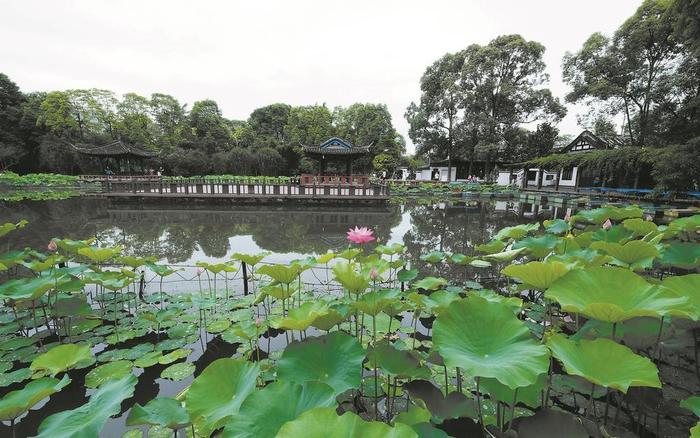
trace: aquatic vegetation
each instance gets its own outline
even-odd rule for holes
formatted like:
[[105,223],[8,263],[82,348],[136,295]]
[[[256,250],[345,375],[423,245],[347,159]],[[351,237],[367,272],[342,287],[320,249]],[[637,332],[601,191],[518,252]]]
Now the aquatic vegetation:
[[[689,416],[700,411],[697,394],[687,391],[678,400],[659,390],[669,384],[668,357],[698,357],[696,324],[700,317],[700,219],[700,215],[659,225],[641,218],[638,208],[608,206],[567,218],[504,228],[466,254],[429,251],[411,261],[402,245],[370,245],[371,230],[353,229],[349,248],[279,264],[266,260],[267,254],[236,254],[229,260],[200,262],[188,272],[149,257],[129,255],[128,247],[107,247],[88,241],[55,238],[41,248],[9,251],[0,255],[4,280],[0,285],[0,406],[0,418],[15,429],[28,411],[42,416],[35,434],[42,437],[98,436],[111,416],[122,415],[129,429],[124,436],[139,436],[142,426],[162,435],[257,437],[373,436],[450,436],[456,428],[474,435],[578,436],[607,435],[611,425],[630,434],[644,427],[648,434],[676,419],[690,429]],[[173,292],[164,279],[191,274],[194,287],[190,292]],[[67,391],[85,397],[67,408],[51,403]],[[649,413],[649,406],[664,410],[664,417],[647,426],[638,419]],[[159,394],[157,380],[180,385],[181,393]],[[0,225],[0,235],[23,232],[24,222]],[[148,275],[158,289],[140,290],[139,279]],[[466,268],[497,275],[461,276]],[[143,396],[136,385],[156,388]],[[35,408],[48,397],[47,408]]]

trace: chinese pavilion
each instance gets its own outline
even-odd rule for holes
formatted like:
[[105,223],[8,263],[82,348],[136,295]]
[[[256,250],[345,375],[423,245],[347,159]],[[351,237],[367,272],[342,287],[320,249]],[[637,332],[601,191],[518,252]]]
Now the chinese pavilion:
[[119,140],[111,143],[99,146],[75,146],[75,149],[81,154],[96,159],[99,163],[100,171],[104,173],[107,169],[116,174],[133,174],[134,172],[145,173],[146,169],[143,161],[158,156],[155,152],[149,151],[136,146],[127,144]]
[[[308,157],[318,161],[318,173],[316,176],[310,175],[302,175],[302,184],[314,183],[321,184],[342,184],[367,185],[369,178],[366,176],[352,174],[352,163],[354,159],[369,153],[371,145],[358,147],[344,140],[337,137],[332,137],[318,146],[314,146],[302,145],[303,152]],[[345,163],[345,175],[326,175],[326,165],[329,161],[335,162]]]

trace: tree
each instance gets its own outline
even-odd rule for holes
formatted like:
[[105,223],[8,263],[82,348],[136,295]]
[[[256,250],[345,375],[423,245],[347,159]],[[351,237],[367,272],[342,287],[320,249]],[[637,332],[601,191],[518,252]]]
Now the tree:
[[148,99],[135,93],[127,93],[117,105],[117,136],[118,138],[131,144],[136,144],[143,147],[150,148],[154,147],[154,140],[156,128],[155,124],[151,117],[152,106]]
[[23,136],[19,126],[22,116],[22,106],[25,101],[24,95],[20,92],[19,87],[4,74],[0,73],[0,170],[3,170],[18,162],[26,153],[24,146]]
[[658,102],[660,87],[667,76],[674,73],[672,62],[676,56],[679,48],[674,37],[674,16],[668,13],[669,2],[664,0],[645,0],[635,13],[617,30],[611,39],[597,32],[587,40],[581,50],[574,54],[567,54],[564,59],[564,80],[573,90],[565,96],[568,102],[604,103],[608,105],[610,114],[614,115],[622,112],[626,120],[626,125],[633,142],[638,145],[645,145],[653,127],[649,122],[650,113]]
[[155,124],[155,133],[154,144],[157,149],[166,151],[170,151],[179,145],[183,139],[183,133],[186,128],[186,105],[181,105],[177,99],[167,94],[155,93],[151,95],[149,104],[151,114]]
[[278,103],[255,109],[251,114],[247,122],[254,136],[254,142],[253,147],[270,147],[277,148],[286,145],[285,126],[287,125],[289,116],[291,110],[291,106],[283,103]]
[[464,61],[464,52],[459,52],[455,54],[446,54],[427,68],[420,81],[421,95],[419,104],[411,103],[408,108],[405,116],[410,125],[409,136],[416,145],[417,154],[427,156],[435,154],[437,158],[446,158],[448,162],[448,181],[451,181],[453,154],[457,145],[462,142],[460,125],[464,122],[464,111],[462,110],[463,96],[460,84],[461,74]]
[[189,115],[189,122],[191,129],[191,133],[193,137],[191,147],[211,154],[217,150],[227,149],[231,143],[231,133],[228,125],[223,117],[217,103],[212,100],[205,100],[195,102]]

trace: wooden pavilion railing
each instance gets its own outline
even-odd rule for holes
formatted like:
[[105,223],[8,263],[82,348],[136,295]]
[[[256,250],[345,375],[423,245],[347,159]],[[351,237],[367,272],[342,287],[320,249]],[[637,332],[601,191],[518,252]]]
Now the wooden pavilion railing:
[[370,185],[370,180],[368,175],[322,175],[302,174],[300,178],[300,182],[302,186],[319,185],[323,186],[327,185],[332,186],[347,186],[366,187]]
[[139,179],[125,180],[110,179],[102,181],[102,194],[109,196],[125,196],[162,197],[175,198],[179,197],[246,198],[326,198],[330,199],[373,198],[389,198],[389,187],[381,184],[374,184],[364,180],[359,180],[363,185],[354,184],[356,180],[344,182],[340,179],[331,184],[330,180],[290,182],[285,183],[255,182],[245,182],[231,180],[193,179],[178,181],[165,181],[161,180],[151,181]]

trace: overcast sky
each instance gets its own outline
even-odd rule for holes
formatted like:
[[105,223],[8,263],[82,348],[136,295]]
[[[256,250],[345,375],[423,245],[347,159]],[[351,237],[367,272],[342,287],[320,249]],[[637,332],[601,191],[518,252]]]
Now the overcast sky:
[[[397,130],[407,138],[407,124],[403,116],[409,102],[420,99],[419,80],[426,67],[447,52],[454,52],[474,43],[484,44],[500,34],[517,33],[546,45],[545,57],[554,94],[562,98],[566,89],[561,80],[561,59],[566,51],[576,51],[593,31],[612,32],[633,13],[642,0],[433,0],[429,1],[385,0],[328,0],[184,1],[166,0],[118,1],[0,0],[0,71],[9,75],[25,92],[74,88],[105,88],[119,93],[134,92],[147,96],[156,91],[171,94],[190,106],[194,101],[207,98],[216,100],[227,118],[246,119],[254,108],[277,102],[301,105],[326,103],[330,107],[362,102],[387,103]],[[562,133],[577,133],[576,109],[572,107],[560,127]]]

